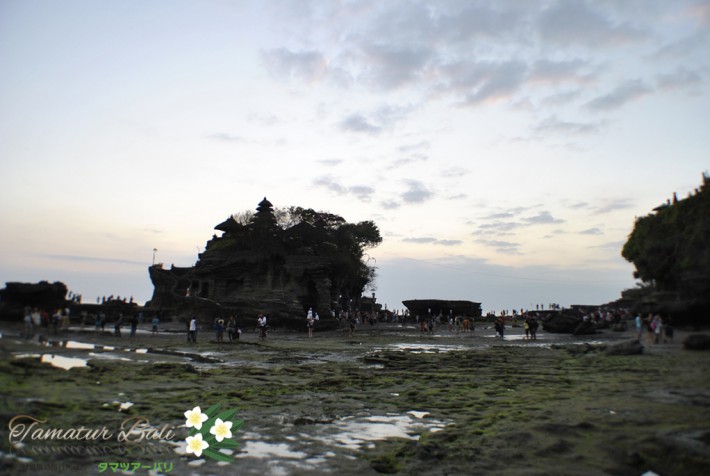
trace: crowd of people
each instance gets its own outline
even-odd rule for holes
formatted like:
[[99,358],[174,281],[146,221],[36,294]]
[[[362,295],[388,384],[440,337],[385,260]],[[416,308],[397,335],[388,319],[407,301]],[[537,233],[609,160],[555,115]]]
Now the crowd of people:
[[637,335],[639,342],[643,342],[642,333],[646,332],[646,339],[649,344],[659,344],[662,339],[664,343],[673,342],[674,329],[669,318],[664,319],[660,314],[653,314],[649,313],[646,318],[642,318],[641,314],[637,314],[634,319]]
[[[454,334],[475,332],[477,323],[473,316],[433,314],[429,312],[426,316],[411,315],[408,311],[393,311],[375,312],[342,310],[339,314],[330,311],[331,317],[340,323],[340,327],[348,329],[348,336],[353,337],[359,325],[374,326],[378,323],[412,324],[417,326],[421,334],[432,335],[436,332],[447,332]],[[673,342],[674,330],[670,317],[652,313],[643,318],[640,313],[633,317],[626,310],[593,309],[583,314],[581,320],[593,323],[597,328],[620,326],[614,330],[626,330],[627,324],[635,326],[637,340],[651,344]],[[538,305],[536,311],[516,310],[503,310],[497,316],[490,312],[481,320],[492,323],[497,337],[505,338],[506,326],[523,327],[525,340],[536,340],[541,317],[546,313],[539,311],[542,306]],[[24,336],[29,339],[41,328],[57,333],[68,329],[71,321],[71,310],[68,305],[47,311],[36,307],[26,307],[24,314]],[[139,326],[145,320],[142,312],[112,312],[109,318],[103,309],[95,313],[80,312],[81,325],[93,322],[96,333],[105,332],[106,324],[111,323],[114,337],[121,337],[123,328],[127,326],[130,330],[130,337],[135,337]],[[216,317],[213,323],[216,343],[239,341],[243,330],[243,324],[235,313],[226,318]],[[305,315],[304,330],[312,339],[321,316],[310,307]],[[196,315],[187,321],[187,342],[196,343],[201,319]],[[266,340],[268,332],[267,315],[259,313],[256,324],[259,340]],[[150,318],[151,336],[159,333],[161,314],[157,313]],[[555,310],[558,305],[550,303],[548,310]]]

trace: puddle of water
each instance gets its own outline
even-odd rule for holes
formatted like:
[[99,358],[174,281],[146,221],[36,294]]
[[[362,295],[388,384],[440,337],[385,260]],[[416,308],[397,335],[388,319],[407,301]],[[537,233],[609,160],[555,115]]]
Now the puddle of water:
[[443,422],[432,419],[423,419],[429,412],[410,411],[405,415],[396,415],[361,417],[349,417],[335,422],[331,425],[320,425],[321,435],[316,435],[312,438],[326,444],[335,443],[339,446],[353,450],[357,450],[364,445],[379,440],[393,438],[418,439],[421,432],[428,431],[437,431],[442,429],[447,425]]
[[[120,356],[115,354],[107,353],[100,353],[98,354],[93,352],[88,354],[90,356],[94,358],[109,360],[118,360],[132,362],[133,360],[129,358]],[[143,362],[141,361],[135,361],[138,362]]]
[[[528,341],[524,334],[506,334],[502,340],[503,341]],[[485,335],[482,337],[499,339],[501,338],[496,335]],[[541,336],[542,335],[538,333],[538,340]],[[530,341],[533,342],[535,341]]]
[[250,440],[245,442],[241,448],[241,452],[236,457],[252,457],[264,459],[271,459],[275,458],[301,460],[308,456],[303,452],[293,450],[287,443],[271,443],[260,441],[254,441]]
[[461,345],[432,344],[416,343],[411,343],[407,344],[392,344],[388,346],[388,349],[392,349],[414,353],[427,353],[448,352],[464,350],[468,348],[467,346]]
[[75,367],[87,367],[87,360],[78,358],[66,357],[56,355],[46,354],[41,355],[41,363],[48,363],[56,367],[68,370]]
[[[263,433],[255,432],[244,433],[240,441],[240,449],[234,458],[246,460],[257,459],[260,465],[267,464],[269,474],[292,474],[321,468],[330,461],[341,459],[355,459],[361,449],[374,447],[376,441],[392,438],[401,438],[415,440],[425,431],[433,432],[442,430],[446,426],[446,422],[424,417],[429,416],[428,412],[414,410],[402,415],[394,415],[355,417],[349,417],[329,423],[298,426],[289,425],[281,426],[283,433],[270,441],[262,441]],[[182,448],[175,448],[177,452],[182,452]]]
[[81,342],[73,341],[66,341],[64,345],[65,348],[71,349],[94,350],[96,346],[94,344],[90,344]]

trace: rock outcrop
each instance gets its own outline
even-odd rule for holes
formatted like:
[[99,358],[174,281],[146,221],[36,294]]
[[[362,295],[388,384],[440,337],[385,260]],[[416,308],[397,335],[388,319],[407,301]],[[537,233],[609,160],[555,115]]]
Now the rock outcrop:
[[550,333],[563,333],[572,334],[582,322],[582,317],[577,312],[548,312],[542,315],[541,319],[543,330]]
[[692,334],[685,339],[683,343],[684,348],[688,350],[710,350],[710,336],[703,334]]
[[67,287],[64,283],[58,282],[50,283],[46,281],[41,281],[37,283],[8,282],[5,289],[0,290],[0,316],[10,319],[21,319],[23,315],[23,310],[25,306],[36,307],[43,309],[50,309],[64,306],[66,296],[68,291]]
[[430,314],[434,316],[438,315],[449,316],[450,314],[454,316],[463,315],[473,317],[480,317],[482,314],[481,307],[481,303],[463,300],[414,299],[401,302],[409,311],[412,316],[427,316]]
[[299,319],[301,324],[309,307],[325,319],[342,308],[355,308],[359,306],[363,289],[373,277],[373,272],[361,259],[365,247],[380,243],[379,232],[372,222],[349,224],[339,217],[328,214],[321,215],[311,210],[294,209],[304,218],[294,225],[286,228],[277,224],[272,205],[265,197],[248,224],[240,224],[232,217],[216,226],[216,230],[224,232],[220,237],[214,235],[194,266],[165,269],[159,264],[149,268],[150,277],[155,287],[149,307],[173,310],[177,315],[185,316],[194,312],[203,317],[213,317],[236,313],[244,320],[255,320],[258,313],[263,312],[270,316],[272,324],[287,324],[292,319]]

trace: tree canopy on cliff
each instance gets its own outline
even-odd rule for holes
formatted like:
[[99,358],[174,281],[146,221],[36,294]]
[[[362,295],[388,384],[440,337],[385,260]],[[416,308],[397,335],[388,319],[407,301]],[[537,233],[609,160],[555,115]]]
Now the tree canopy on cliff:
[[622,250],[622,256],[636,267],[635,277],[652,284],[659,291],[675,292],[684,299],[706,298],[710,293],[710,176],[705,172],[702,186],[685,199],[679,200],[675,197],[664,204],[654,209],[654,213],[636,219],[634,228]]

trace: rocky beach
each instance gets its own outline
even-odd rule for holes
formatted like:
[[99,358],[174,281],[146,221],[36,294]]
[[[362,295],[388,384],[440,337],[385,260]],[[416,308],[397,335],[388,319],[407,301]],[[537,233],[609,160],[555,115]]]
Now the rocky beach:
[[[248,328],[236,342],[217,343],[212,332],[199,332],[197,344],[187,344],[183,323],[163,325],[155,337],[144,323],[135,337],[114,337],[110,332],[96,333],[92,326],[73,326],[62,332],[23,339],[21,325],[2,323],[0,346],[2,417],[1,473],[11,475],[57,474],[69,469],[72,474],[231,474],[260,475],[323,474],[480,474],[641,475],[650,471],[662,476],[704,474],[710,466],[710,353],[683,349],[682,341],[691,331],[679,329],[673,343],[645,344],[641,355],[612,355],[608,348],[635,338],[635,332],[610,332],[581,337],[540,332],[537,341],[526,341],[521,327],[508,328],[504,341],[496,337],[491,325],[481,322],[471,334],[440,328],[432,336],[423,334],[413,325],[386,324],[360,325],[351,338],[345,328],[317,333],[310,340],[305,332],[273,330],[263,343]],[[185,453],[185,412],[201,405],[203,409],[215,404],[235,409],[243,424],[233,435],[239,447],[225,452],[235,459],[229,463]],[[34,427],[104,429],[109,432],[138,423],[126,442],[110,437],[100,441],[33,438],[29,430],[21,441],[19,422],[39,421]]]

